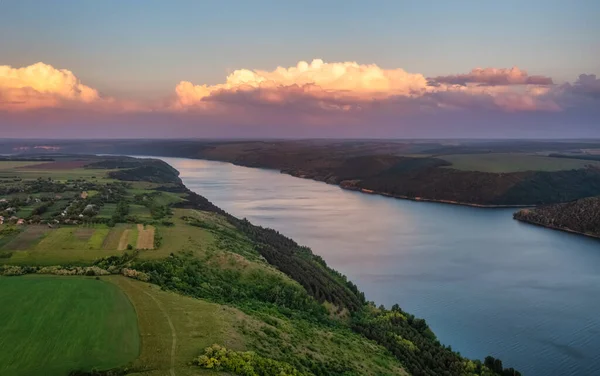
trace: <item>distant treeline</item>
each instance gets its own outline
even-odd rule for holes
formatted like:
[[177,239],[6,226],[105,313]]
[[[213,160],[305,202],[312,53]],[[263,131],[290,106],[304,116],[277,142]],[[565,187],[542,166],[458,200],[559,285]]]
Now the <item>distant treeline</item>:
[[54,161],[54,159],[53,158],[41,157],[12,157],[0,156],[0,161],[9,161],[30,162],[47,162]]
[[567,203],[542,206],[534,209],[524,209],[519,211],[514,214],[515,219],[540,225],[559,229],[568,230],[576,232],[600,237],[600,197],[590,197]]
[[583,160],[597,161],[600,161],[600,155],[580,154],[566,154],[552,153],[548,155],[551,157],[558,158],[574,159]]

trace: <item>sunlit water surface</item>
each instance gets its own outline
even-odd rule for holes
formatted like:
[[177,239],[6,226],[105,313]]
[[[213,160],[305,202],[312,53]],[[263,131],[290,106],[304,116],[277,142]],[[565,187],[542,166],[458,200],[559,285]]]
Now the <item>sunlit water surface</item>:
[[467,356],[481,359],[489,354],[500,357],[507,366],[512,366],[531,376],[564,375],[600,375],[600,241],[525,224],[512,220],[512,209],[481,209],[441,204],[406,201],[342,190],[338,186],[293,177],[274,171],[241,167],[219,162],[172,158],[162,158],[181,172],[181,176],[186,186],[235,216],[248,218],[251,222],[276,229],[322,256],[331,266],[345,274],[365,292],[368,299],[387,306],[397,303],[405,310],[426,319],[441,341]]

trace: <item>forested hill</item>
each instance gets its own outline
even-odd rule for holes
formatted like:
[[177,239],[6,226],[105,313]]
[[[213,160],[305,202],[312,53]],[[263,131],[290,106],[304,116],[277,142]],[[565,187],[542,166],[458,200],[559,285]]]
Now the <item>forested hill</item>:
[[[241,233],[248,237],[255,245],[256,249],[264,259],[304,287],[309,295],[319,303],[333,306],[338,315],[347,316],[345,320],[331,322],[323,310],[316,309],[309,302],[287,304],[279,308],[287,314],[304,316],[321,325],[341,325],[383,346],[400,361],[413,376],[458,376],[477,375],[486,376],[505,375],[515,376],[521,374],[512,368],[505,368],[500,360],[489,356],[483,362],[469,360],[439,342],[425,321],[402,310],[398,304],[388,309],[367,301],[363,293],[343,275],[329,267],[321,257],[312,253],[309,248],[303,247],[275,230],[254,225],[244,219],[239,219],[227,213],[203,197],[191,191],[181,183],[175,187],[168,188],[170,191],[187,194],[186,200],[175,205],[180,208],[195,209],[215,213],[222,216]],[[186,275],[185,281],[194,281],[194,275]],[[185,289],[191,292],[196,288],[193,283]],[[306,312],[293,313],[300,308]],[[162,275],[156,282],[161,283]],[[207,226],[203,222],[198,226]]]
[[519,211],[514,214],[514,218],[518,220],[535,224],[567,231],[571,231],[591,236],[600,237],[600,197],[590,197],[567,203],[543,206],[533,209],[524,209]]
[[[378,193],[401,198],[436,201],[481,206],[521,206],[560,203],[600,195],[600,161],[586,156],[581,150],[600,147],[600,143],[548,142],[487,142],[456,144],[436,142],[413,142],[397,140],[316,140],[240,141],[180,140],[116,140],[112,141],[54,141],[51,146],[64,152],[75,153],[132,154],[206,159],[229,162],[243,166],[276,169],[294,176],[323,181],[349,189]],[[0,143],[0,151],[33,150],[46,144],[13,141],[12,143]],[[568,154],[549,153],[553,151],[562,152],[580,150],[579,154]]]

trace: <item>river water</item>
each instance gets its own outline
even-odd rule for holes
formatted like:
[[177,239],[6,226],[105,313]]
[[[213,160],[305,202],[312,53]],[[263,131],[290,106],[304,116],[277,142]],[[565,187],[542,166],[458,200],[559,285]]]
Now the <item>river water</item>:
[[275,171],[242,167],[220,162],[173,158],[162,158],[181,172],[181,177],[186,186],[235,216],[249,219],[252,223],[273,228],[307,246],[356,283],[371,301],[389,306],[397,302],[404,310],[426,319],[440,340],[468,357],[483,359],[487,354],[495,356],[529,376],[566,375],[600,375],[600,241],[584,237],[529,225],[512,220],[512,209],[484,209],[395,199],[343,190],[336,186],[289,176]]

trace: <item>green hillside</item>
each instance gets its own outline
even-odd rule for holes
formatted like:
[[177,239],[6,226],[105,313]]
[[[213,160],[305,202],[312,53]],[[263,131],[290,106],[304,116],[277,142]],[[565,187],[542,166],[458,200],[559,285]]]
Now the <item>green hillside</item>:
[[[161,161],[114,157],[80,157],[77,165],[65,163],[74,157],[57,155],[57,159],[34,167],[55,173],[40,180],[24,169],[32,167],[9,161],[4,167],[0,161],[0,176],[5,176],[0,191],[0,212],[7,220],[0,228],[0,273],[4,280],[18,286],[23,297],[37,292],[26,283],[44,274],[65,276],[45,279],[116,287],[131,301],[124,316],[136,313],[126,330],[139,330],[139,356],[129,354],[117,346],[113,355],[103,360],[79,354],[80,364],[69,363],[69,353],[47,359],[48,375],[185,375],[220,372],[242,375],[510,375],[519,373],[503,368],[500,361],[489,357],[484,363],[466,359],[440,343],[424,321],[404,311],[397,305],[388,310],[370,303],[352,282],[327,266],[324,260],[276,231],[256,226],[232,216],[183,186],[175,171]],[[47,319],[46,310],[39,308],[11,318],[23,331],[0,343],[0,353],[8,354],[13,347],[32,348],[31,340],[48,347],[57,338],[36,338],[30,323]],[[73,307],[86,306],[63,316],[97,332],[120,322],[97,322],[94,313],[101,301],[90,302],[84,293],[74,292],[68,295]],[[78,329],[69,332],[74,343],[84,341],[93,348],[102,349],[108,341]],[[64,324],[59,309],[49,332]],[[18,364],[11,369],[15,375],[28,375],[26,367]],[[31,207],[31,212],[22,218],[10,214]],[[1,306],[0,317],[10,316],[10,307]],[[71,166],[69,170],[61,170],[60,166]],[[101,309],[111,309],[107,302]]]

